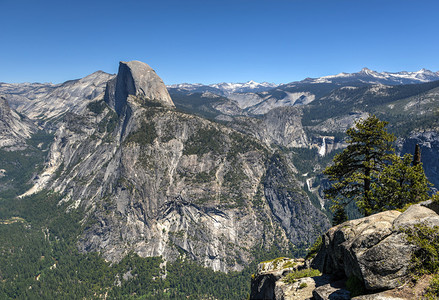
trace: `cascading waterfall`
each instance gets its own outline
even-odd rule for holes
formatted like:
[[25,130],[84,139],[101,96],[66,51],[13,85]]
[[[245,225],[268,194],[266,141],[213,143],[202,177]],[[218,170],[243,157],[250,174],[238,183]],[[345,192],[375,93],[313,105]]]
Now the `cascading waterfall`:
[[318,152],[321,157],[325,156],[326,152],[326,144],[325,137],[322,137],[323,141],[322,139],[322,144]]

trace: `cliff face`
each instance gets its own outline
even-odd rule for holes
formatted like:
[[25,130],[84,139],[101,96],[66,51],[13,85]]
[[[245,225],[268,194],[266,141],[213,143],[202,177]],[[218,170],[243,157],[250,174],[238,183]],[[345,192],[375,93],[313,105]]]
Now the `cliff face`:
[[120,62],[119,69],[117,77],[109,81],[106,86],[104,101],[120,115],[126,104],[129,95],[134,96],[139,100],[144,102],[153,101],[160,105],[167,107],[175,107],[163,82],[160,77],[158,77],[153,69],[145,63],[137,61],[133,61],[129,62]]
[[433,183],[436,188],[439,187],[439,168],[438,159],[437,155],[439,151],[439,134],[437,130],[428,130],[424,131],[418,132],[413,132],[408,138],[402,141],[402,145],[401,150],[404,153],[414,153],[415,145],[419,144],[421,151],[421,158],[426,175],[430,182]]
[[0,97],[0,148],[9,151],[21,150],[26,148],[26,139],[30,138],[31,135],[37,131],[38,127],[25,117],[18,114],[15,110],[11,109],[7,101],[4,97]]
[[78,113],[84,109],[90,101],[97,97],[101,97],[105,89],[107,81],[115,76],[101,71],[98,71],[80,79],[67,81],[61,84],[41,84],[37,83],[21,84],[10,84],[0,83],[0,94],[3,94],[13,109],[47,129],[56,130],[57,127],[56,122],[66,113]]
[[100,251],[109,260],[118,261],[131,250],[142,256],[161,256],[171,260],[180,255],[184,255],[216,270],[239,270],[253,259],[253,251],[256,246],[270,247],[274,243],[286,249],[289,242],[299,245],[313,241],[320,231],[329,228],[328,220],[302,193],[294,177],[293,166],[259,142],[231,129],[196,116],[175,111],[165,88],[159,77],[145,64],[138,62],[121,63],[119,75],[107,84],[105,100],[91,101],[79,112],[65,114],[56,132],[46,168],[27,195],[43,189],[52,189],[64,195],[63,201],[70,203],[70,208],[85,207],[90,225],[81,236],[79,244],[80,251]]

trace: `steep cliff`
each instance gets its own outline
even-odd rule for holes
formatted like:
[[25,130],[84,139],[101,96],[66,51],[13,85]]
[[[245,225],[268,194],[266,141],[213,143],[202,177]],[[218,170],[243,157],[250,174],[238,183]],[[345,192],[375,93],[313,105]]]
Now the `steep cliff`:
[[58,120],[65,112],[72,112],[77,113],[83,110],[89,101],[102,94],[105,90],[107,81],[115,76],[101,71],[97,71],[81,79],[67,81],[60,84],[40,84],[36,83],[30,84],[0,84],[0,91],[16,111],[26,116],[30,119],[43,125]]
[[160,78],[147,65],[140,62],[121,62],[117,77],[108,83],[104,100],[90,101],[82,111],[65,114],[56,133],[46,168],[26,195],[45,189],[52,189],[64,195],[63,201],[70,203],[70,209],[81,206],[87,209],[88,226],[78,242],[81,251],[99,251],[109,260],[118,261],[131,250],[142,256],[162,256],[168,260],[184,255],[216,270],[240,270],[254,258],[254,250],[258,247],[268,248],[275,245],[287,250],[291,243],[298,247],[308,244],[329,225],[326,216],[313,206],[294,178],[293,166],[259,142],[229,128],[196,116],[176,111]]
[[26,139],[30,138],[32,134],[38,130],[37,126],[24,116],[18,114],[15,110],[11,109],[7,101],[4,97],[0,97],[0,148],[10,151],[21,150],[26,148]]

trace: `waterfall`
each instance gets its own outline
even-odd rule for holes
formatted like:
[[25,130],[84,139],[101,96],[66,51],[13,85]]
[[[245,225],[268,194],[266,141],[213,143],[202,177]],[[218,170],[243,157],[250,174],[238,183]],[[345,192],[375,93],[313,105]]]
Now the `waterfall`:
[[325,137],[322,137],[323,141],[322,139],[322,144],[318,152],[321,157],[325,156],[326,152],[326,146]]

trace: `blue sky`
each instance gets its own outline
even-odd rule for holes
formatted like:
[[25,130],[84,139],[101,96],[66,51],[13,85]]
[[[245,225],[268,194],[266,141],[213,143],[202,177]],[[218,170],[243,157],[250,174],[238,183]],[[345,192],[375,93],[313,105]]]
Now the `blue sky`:
[[0,0],[0,42],[0,82],[60,82],[85,76],[98,70],[116,74],[119,61],[138,60],[144,61],[154,68],[167,84],[186,82],[194,83],[243,82],[250,80],[284,83],[311,77],[317,77],[345,72],[355,72],[364,67],[379,71],[413,71],[425,68],[435,71],[439,70],[439,53],[438,24],[439,0],[271,0],[175,1],[136,1],[132,0],[118,1],[70,1]]

